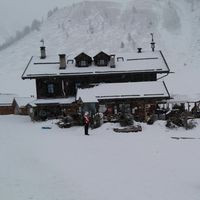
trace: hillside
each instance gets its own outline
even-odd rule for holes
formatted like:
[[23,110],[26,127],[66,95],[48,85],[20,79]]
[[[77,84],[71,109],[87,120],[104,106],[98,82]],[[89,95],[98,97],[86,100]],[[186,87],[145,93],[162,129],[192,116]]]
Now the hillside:
[[122,5],[118,3],[102,1],[98,2],[84,2],[75,4],[59,10],[43,22],[41,29],[30,34],[5,50],[0,52],[0,93],[16,93],[23,96],[35,93],[34,81],[22,81],[21,76],[29,60],[32,55],[39,55],[40,39],[44,38],[48,55],[56,54],[65,52],[68,55],[85,51],[90,52],[104,50],[110,52],[135,51],[137,47],[142,47],[147,50],[150,49],[150,33],[154,32],[156,43],[156,48],[162,50],[166,58],[171,69],[176,74],[171,74],[166,80],[169,90],[173,93],[189,94],[191,95],[199,93],[197,86],[200,82],[198,75],[200,72],[198,65],[200,62],[200,12],[199,14],[200,2],[197,0],[181,0],[177,1],[145,0],[142,1],[134,0],[130,2]]

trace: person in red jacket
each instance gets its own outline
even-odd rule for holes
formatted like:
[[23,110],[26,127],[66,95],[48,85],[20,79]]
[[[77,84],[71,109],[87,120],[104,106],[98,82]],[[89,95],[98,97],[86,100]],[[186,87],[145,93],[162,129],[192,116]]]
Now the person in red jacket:
[[89,115],[89,114],[87,111],[84,115],[84,119],[83,117],[84,121],[84,123],[85,135],[89,135],[88,131],[90,122]]

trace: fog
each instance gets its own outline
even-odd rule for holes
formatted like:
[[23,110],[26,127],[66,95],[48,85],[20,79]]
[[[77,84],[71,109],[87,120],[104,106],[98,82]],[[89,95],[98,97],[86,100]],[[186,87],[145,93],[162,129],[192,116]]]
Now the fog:
[[47,12],[51,9],[57,6],[62,7],[67,5],[73,2],[77,2],[77,0],[15,0],[17,1],[9,0],[0,0],[0,28],[6,30],[10,33],[20,29],[26,25],[30,24],[34,18],[39,19],[43,17],[45,17]]
[[[47,12],[55,7],[56,7],[60,8],[68,5],[74,3],[81,1],[79,0],[15,0],[0,0],[0,27],[1,31],[7,32],[9,34],[13,34],[16,30],[20,30],[21,29],[26,25],[30,25],[34,18],[35,19],[41,19],[46,16]],[[115,1],[119,1],[124,2],[124,0],[113,0]]]

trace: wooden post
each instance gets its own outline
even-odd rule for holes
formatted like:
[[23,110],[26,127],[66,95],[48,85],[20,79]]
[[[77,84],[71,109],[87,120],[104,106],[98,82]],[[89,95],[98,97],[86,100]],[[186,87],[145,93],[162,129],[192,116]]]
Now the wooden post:
[[146,123],[147,121],[147,116],[148,118],[147,113],[147,104],[144,103],[143,106],[144,104],[144,119]]

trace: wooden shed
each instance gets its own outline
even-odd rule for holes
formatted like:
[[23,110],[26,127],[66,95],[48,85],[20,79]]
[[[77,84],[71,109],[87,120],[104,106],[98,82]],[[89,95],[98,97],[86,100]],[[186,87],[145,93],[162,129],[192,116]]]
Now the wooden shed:
[[47,99],[37,99],[33,101],[27,105],[28,109],[28,113],[30,116],[32,120],[44,120],[49,119],[56,118],[62,115],[64,110],[66,110],[68,114],[69,113],[75,113],[78,108],[75,104],[74,106],[75,98],[76,97],[68,97],[70,98],[65,98]]
[[15,96],[14,94],[0,94],[0,115],[5,115],[14,114],[14,111],[12,103],[13,103],[13,100]]
[[13,104],[14,114],[21,115],[28,115],[28,106],[31,102],[35,100],[35,98],[33,97],[16,97],[15,99],[14,97]]

